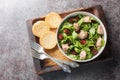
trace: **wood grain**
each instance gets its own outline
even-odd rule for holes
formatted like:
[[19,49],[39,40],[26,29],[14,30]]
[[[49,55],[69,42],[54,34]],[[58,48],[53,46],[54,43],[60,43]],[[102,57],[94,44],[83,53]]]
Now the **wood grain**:
[[[35,63],[33,64],[35,64],[36,72],[39,74],[43,74],[49,72],[55,71],[58,70],[62,69],[53,62],[49,60],[43,60],[45,61],[41,60],[36,60],[35,58],[34,62],[37,61],[39,62]],[[61,13],[60,14],[60,15],[62,18],[69,14],[73,12],[82,11],[90,12],[91,13],[95,15],[101,19],[107,29],[106,23],[105,25],[104,13],[102,7],[98,5],[99,6],[95,6],[88,8],[81,8],[70,11],[65,12]],[[81,65],[85,64],[84,65],[92,64],[96,63],[103,62],[107,61],[112,60],[112,55],[108,52],[110,48],[110,46],[108,43],[107,46],[102,53],[98,58],[92,61],[85,63],[78,63]],[[38,44],[39,42],[39,38],[35,36],[33,37],[31,30],[30,30],[33,24],[38,21],[40,20],[44,20],[45,19],[44,15],[43,17],[36,18],[28,20],[27,22],[28,28],[27,26],[28,30],[30,39],[35,40]],[[68,60],[70,60],[66,58],[59,50],[57,46],[53,49],[51,50],[45,50],[48,54],[52,56],[60,59]],[[54,30],[51,30],[55,32],[56,32],[55,28]]]

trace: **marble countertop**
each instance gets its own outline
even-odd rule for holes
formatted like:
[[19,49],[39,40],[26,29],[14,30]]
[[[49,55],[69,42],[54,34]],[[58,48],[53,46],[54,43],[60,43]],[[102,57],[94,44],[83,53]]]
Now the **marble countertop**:
[[[120,8],[119,3],[120,5],[120,0],[0,0],[0,80],[120,80],[120,52],[120,45],[119,47],[120,41]],[[88,7],[93,6],[95,5],[102,5],[103,8],[105,13],[106,21],[107,23],[110,40],[112,47],[111,51],[113,54],[114,59],[111,62],[102,64],[98,64],[90,66],[74,69],[72,73],[70,74],[62,72],[62,71],[51,73],[44,75],[37,75],[34,71],[34,67],[33,60],[31,56],[31,51],[30,51],[28,35],[26,25],[26,20],[29,19],[45,15],[50,12],[52,11],[59,12],[67,11],[78,8],[83,7]]]

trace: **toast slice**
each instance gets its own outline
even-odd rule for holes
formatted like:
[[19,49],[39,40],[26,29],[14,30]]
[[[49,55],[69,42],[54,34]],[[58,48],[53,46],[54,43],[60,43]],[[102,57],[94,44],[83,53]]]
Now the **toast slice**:
[[61,23],[62,19],[58,13],[53,12],[49,13],[47,16],[46,14],[45,21],[46,22],[49,24],[50,28],[58,28],[59,24]]
[[41,36],[39,40],[40,43],[43,48],[47,49],[51,49],[55,47],[56,45],[57,40],[56,39],[56,33],[55,33],[51,31],[48,31],[43,34]]
[[34,24],[32,28],[32,31],[35,36],[40,37],[41,37],[41,35],[45,32],[50,30],[50,28],[48,24],[44,21],[38,21],[35,23]]

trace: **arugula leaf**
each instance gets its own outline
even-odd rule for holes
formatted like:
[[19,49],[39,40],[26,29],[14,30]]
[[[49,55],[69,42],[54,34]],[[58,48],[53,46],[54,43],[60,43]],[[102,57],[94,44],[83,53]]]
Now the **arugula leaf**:
[[90,18],[90,19],[96,21],[97,23],[97,20],[95,18],[91,17]]
[[79,60],[79,56],[78,55],[74,55],[70,54],[67,56],[75,60]]
[[87,59],[89,59],[93,57],[93,54],[92,53],[88,53],[87,55]]
[[75,41],[75,42],[74,46],[79,48],[83,48],[84,44],[83,46],[79,41]]
[[60,44],[65,44],[67,42],[67,38],[66,38],[62,40],[61,40]]
[[83,15],[79,14],[78,16],[80,19],[84,17]]
[[64,25],[65,26],[71,27],[73,25],[71,23],[67,22],[65,22]]
[[83,22],[84,21],[82,17],[78,22],[78,23],[80,27]]
[[72,35],[73,39],[76,39],[78,36],[78,34],[74,31],[73,30]]
[[73,44],[74,38],[73,40],[72,36],[66,36],[66,39],[71,41]]
[[68,49],[67,54],[70,54],[70,52],[74,47],[75,46],[71,45],[70,46]]
[[80,53],[82,51],[76,47],[73,49],[78,53]]
[[68,29],[72,31],[74,30],[74,28],[71,23],[67,22],[66,21],[63,25],[63,27],[59,30],[63,31],[64,29]]
[[86,45],[86,46],[90,47],[91,46],[95,46],[95,42],[92,40],[87,40]]
[[103,38],[101,42],[102,46],[104,46],[105,42]]
[[93,26],[96,30],[96,32],[99,24],[100,23],[92,23],[92,28]]
[[95,33],[95,28],[92,28],[89,30],[90,34],[94,35]]
[[89,47],[84,47],[83,50],[87,51],[85,52],[90,52],[90,51]]
[[62,33],[62,34],[64,38],[68,36],[67,35],[66,33]]

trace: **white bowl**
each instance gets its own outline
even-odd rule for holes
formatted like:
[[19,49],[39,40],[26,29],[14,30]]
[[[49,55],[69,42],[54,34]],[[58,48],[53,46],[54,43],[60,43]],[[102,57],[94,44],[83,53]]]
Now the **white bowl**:
[[[68,15],[64,18],[63,19],[57,30],[57,44],[61,52],[68,58],[74,61],[79,62],[87,62],[93,60],[99,56],[102,52],[104,49],[106,45],[107,39],[107,35],[105,27],[100,19],[96,16],[88,12],[81,11],[79,12],[75,12]],[[101,47],[101,48],[96,55],[95,54],[92,58],[84,60],[75,60],[69,57],[69,55],[68,57],[66,53],[64,53],[64,52],[59,45],[58,40],[58,32],[59,30],[62,26],[65,21],[66,20],[70,18],[71,17],[77,16],[79,14],[86,15],[90,16],[94,18],[99,22],[103,29],[104,33],[103,40],[104,38],[105,43],[103,47]]]

